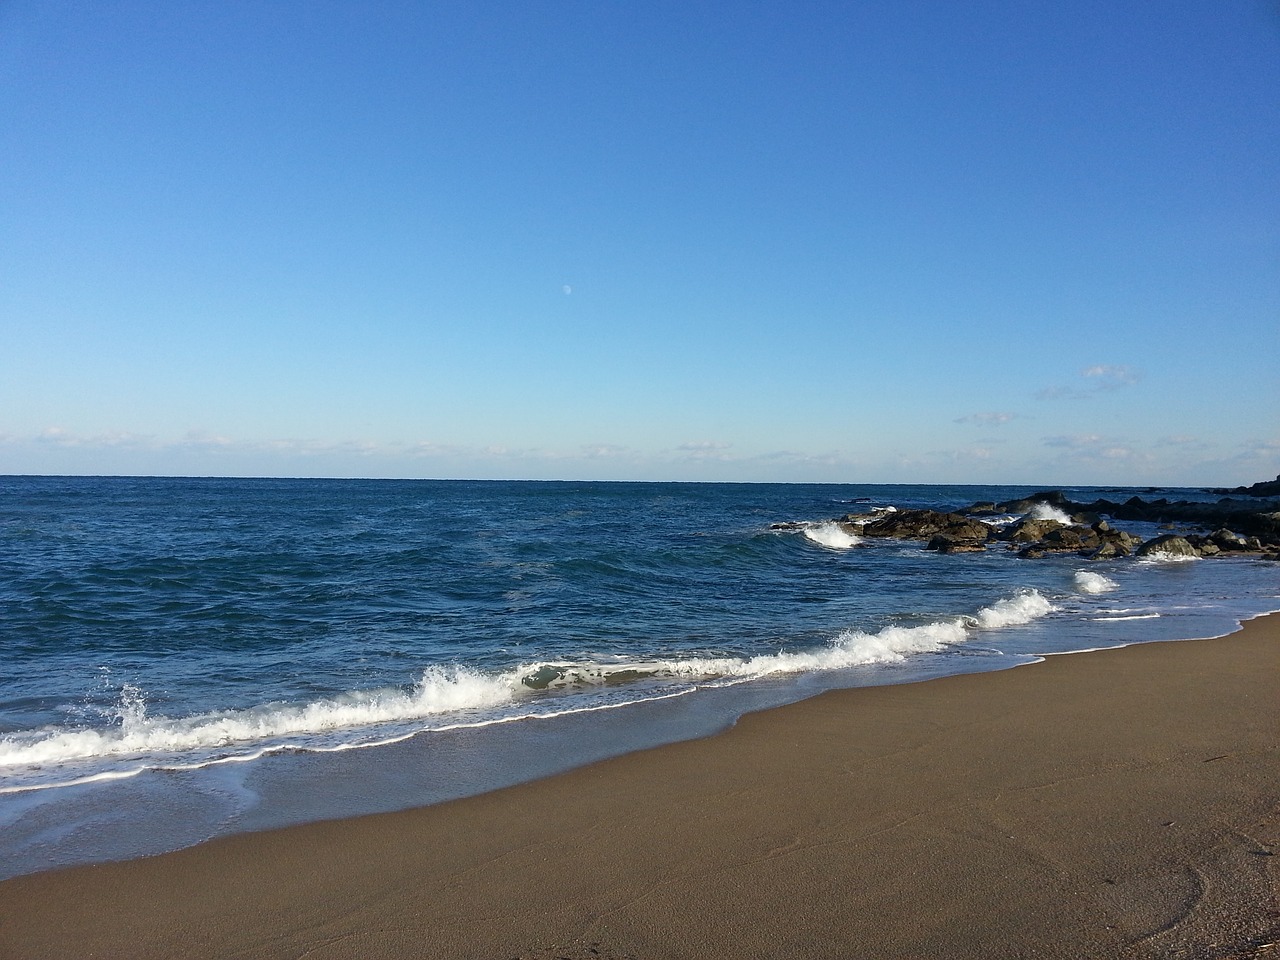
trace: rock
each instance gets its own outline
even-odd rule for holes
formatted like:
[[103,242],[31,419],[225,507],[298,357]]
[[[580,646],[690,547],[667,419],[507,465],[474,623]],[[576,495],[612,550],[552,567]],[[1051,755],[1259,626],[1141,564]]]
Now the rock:
[[1016,543],[1028,543],[1041,541],[1051,532],[1065,527],[1061,522],[1049,519],[1024,518],[1006,528],[997,535],[1001,539]]
[[1244,488],[1244,486],[1226,490],[1220,489],[1214,489],[1209,492],[1215,493],[1238,494],[1256,497],[1275,497],[1280,496],[1280,475],[1273,481],[1261,481]]
[[1046,534],[1042,541],[1042,546],[1050,550],[1061,551],[1065,550],[1076,551],[1095,548],[1099,545],[1100,541],[1098,534],[1089,528],[1077,527],[1062,527]]
[[1157,537],[1143,544],[1137,551],[1137,556],[1141,557],[1150,556],[1154,554],[1175,556],[1196,557],[1200,555],[1196,549],[1188,540],[1181,536],[1170,534]]
[[991,536],[991,527],[975,519],[954,513],[942,513],[931,510],[903,510],[885,516],[865,524],[862,529],[863,536],[928,540],[939,534],[944,534],[952,539],[984,542]]
[[1131,552],[1128,546],[1114,540],[1103,541],[1095,550],[1084,552],[1087,559],[1095,560],[1110,559],[1129,556]]
[[925,548],[943,553],[980,552],[986,550],[985,541],[980,541],[969,539],[960,539],[944,534],[934,535]]
[[1207,539],[1215,545],[1220,551],[1243,551],[1250,548],[1244,538],[1225,528],[1220,528],[1209,535]]

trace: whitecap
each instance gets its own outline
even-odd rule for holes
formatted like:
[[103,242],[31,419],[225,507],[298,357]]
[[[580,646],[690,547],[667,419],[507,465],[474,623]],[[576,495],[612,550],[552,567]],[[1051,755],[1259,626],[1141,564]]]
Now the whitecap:
[[1095,572],[1082,570],[1075,573],[1074,580],[1076,588],[1079,592],[1089,594],[1098,594],[1112,591],[1118,588],[1118,584],[1109,578]]
[[857,545],[861,542],[860,538],[853,534],[836,522],[829,521],[825,522],[806,524],[803,529],[804,536],[813,542],[830,549],[845,550]]
[[1029,518],[1041,520],[1054,520],[1067,525],[1072,525],[1074,522],[1068,514],[1051,504],[1044,502],[1036,502],[1027,514]]

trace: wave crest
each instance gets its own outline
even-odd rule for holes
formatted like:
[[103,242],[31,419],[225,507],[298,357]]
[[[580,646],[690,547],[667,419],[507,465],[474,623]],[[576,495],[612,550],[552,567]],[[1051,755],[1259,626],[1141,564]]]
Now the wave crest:
[[119,724],[100,729],[58,730],[48,728],[0,738],[0,768],[27,766],[100,758],[162,754],[180,754],[296,735],[316,734],[498,705],[515,697],[516,685],[510,676],[491,677],[463,668],[431,667],[411,689],[389,688],[350,692],[302,704],[273,703],[247,709],[175,718],[148,716],[143,692],[132,686],[123,686],[118,709]]
[[1077,571],[1074,575],[1074,582],[1077,590],[1082,593],[1089,594],[1098,594],[1112,591],[1118,588],[1118,584],[1109,578],[1092,571]]
[[[413,687],[354,691],[305,703],[272,703],[250,708],[175,718],[149,715],[143,691],[124,685],[110,726],[86,729],[44,728],[10,734],[0,739],[0,770],[32,772],[41,767],[98,760],[142,759],[146,765],[201,762],[244,753],[246,744],[254,744],[257,751],[287,747],[313,748],[315,736],[337,732],[345,743],[364,742],[366,729],[382,724],[500,707],[541,691],[665,681],[696,683],[735,682],[779,674],[824,671],[899,660],[964,642],[972,633],[1025,624],[1054,610],[1052,604],[1034,589],[981,609],[976,613],[913,626],[889,626],[873,633],[846,629],[822,648],[745,657],[695,657],[671,660],[532,664],[501,674],[486,674],[463,667],[430,667]],[[491,716],[479,722],[495,722],[503,717]],[[0,788],[3,793],[25,787]]]
[[804,536],[809,540],[822,546],[832,549],[841,550],[848,549],[861,543],[861,539],[834,521],[808,524],[803,528]]
[[1027,514],[1029,518],[1041,520],[1054,520],[1067,525],[1071,525],[1075,522],[1066,512],[1046,502],[1036,502]]

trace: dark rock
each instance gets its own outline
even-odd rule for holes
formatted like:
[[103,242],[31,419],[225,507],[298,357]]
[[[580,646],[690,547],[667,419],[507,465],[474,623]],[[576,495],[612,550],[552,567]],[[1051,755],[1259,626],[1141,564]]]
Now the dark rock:
[[991,536],[991,527],[975,519],[954,513],[942,513],[931,510],[905,510],[889,514],[865,524],[862,529],[863,536],[929,540],[940,533],[957,540],[968,540],[984,542]]
[[1137,551],[1137,556],[1142,557],[1158,554],[1176,556],[1196,557],[1200,555],[1194,546],[1184,537],[1170,534],[1158,537],[1144,543]]
[[1196,538],[1193,545],[1200,555],[1204,557],[1215,556],[1222,552],[1219,546],[1211,540],[1207,538]]
[[1062,527],[1046,534],[1042,541],[1042,546],[1048,550],[1063,551],[1067,550],[1074,551],[1096,548],[1100,542],[1098,534],[1089,528],[1077,527]]
[[985,542],[971,539],[960,539],[944,534],[934,535],[925,548],[943,553],[981,552],[986,549]]
[[1209,492],[1215,493],[1238,494],[1256,497],[1280,497],[1280,475],[1273,481],[1261,481],[1246,487],[1238,487],[1231,489],[1214,489]]
[[988,501],[986,502],[978,502],[958,512],[966,515],[977,516],[986,516],[997,515],[1003,512],[998,509],[996,503]]
[[1233,532],[1225,528],[1220,528],[1209,535],[1208,540],[1222,551],[1244,551],[1249,549],[1246,540]]
[[1050,532],[1063,528],[1063,524],[1059,521],[1048,519],[1025,518],[1005,528],[996,536],[1000,539],[1016,543],[1026,543],[1042,541]]
[[1086,558],[1094,560],[1111,559],[1128,556],[1132,553],[1129,547],[1116,540],[1108,540],[1103,542],[1094,550],[1085,552]]

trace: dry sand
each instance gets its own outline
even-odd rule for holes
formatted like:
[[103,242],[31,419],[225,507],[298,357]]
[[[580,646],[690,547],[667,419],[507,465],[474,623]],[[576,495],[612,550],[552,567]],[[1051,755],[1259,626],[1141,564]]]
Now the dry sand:
[[7,958],[474,958],[1029,957],[1280,957],[1278,895],[1280,827],[1280,618],[1270,616],[1229,637],[1064,656],[1005,672],[839,692],[745,718],[725,734],[614,759],[546,780],[430,808],[227,838],[157,858],[38,874],[0,883],[0,956]]

